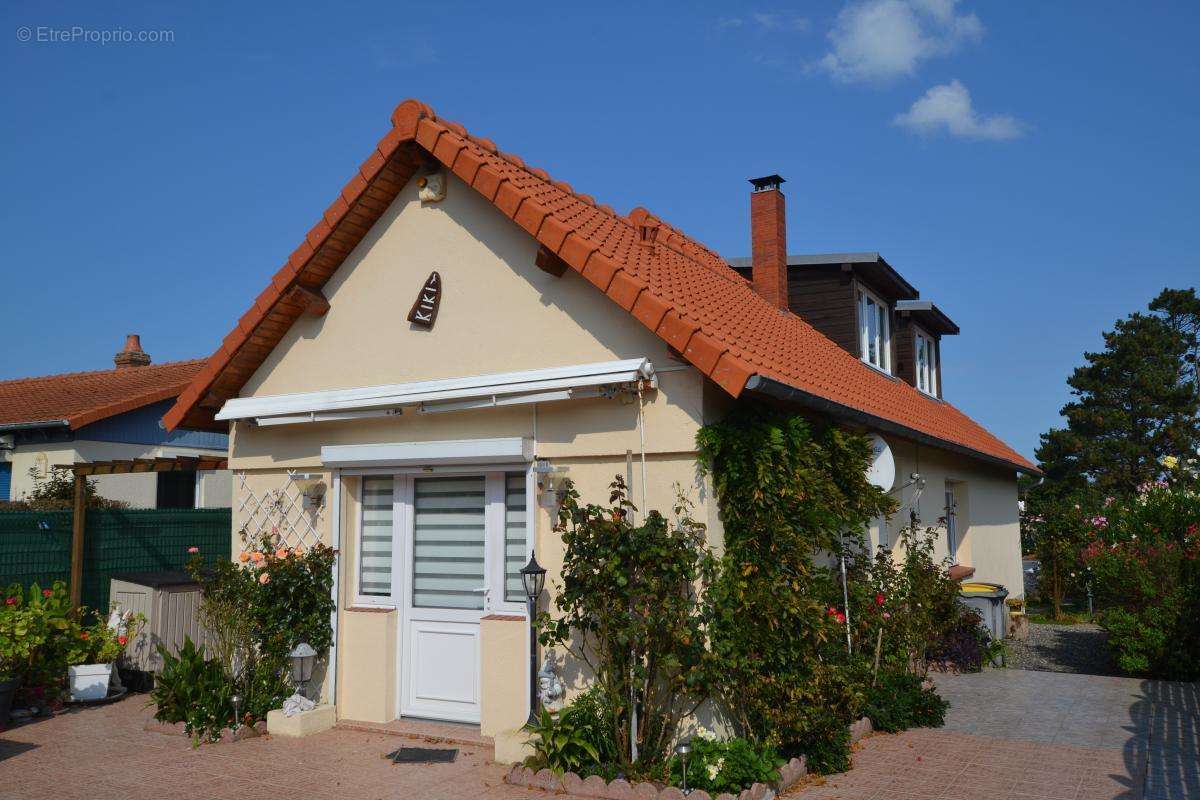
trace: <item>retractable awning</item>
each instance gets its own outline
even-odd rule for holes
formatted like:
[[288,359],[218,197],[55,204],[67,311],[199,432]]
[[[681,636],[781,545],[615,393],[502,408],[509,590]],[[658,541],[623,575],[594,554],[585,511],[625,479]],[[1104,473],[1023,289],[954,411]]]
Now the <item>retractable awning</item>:
[[604,396],[625,390],[636,390],[639,381],[656,389],[655,368],[647,358],[639,358],[535,370],[347,389],[246,398],[229,399],[215,416],[216,420],[252,420],[259,425],[279,425],[397,415],[408,409],[421,413],[434,413],[519,404]]

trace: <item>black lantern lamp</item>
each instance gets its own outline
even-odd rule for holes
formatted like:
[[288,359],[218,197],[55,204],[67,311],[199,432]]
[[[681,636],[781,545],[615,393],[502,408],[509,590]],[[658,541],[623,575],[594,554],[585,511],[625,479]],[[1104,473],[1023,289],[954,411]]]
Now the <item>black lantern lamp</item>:
[[520,571],[523,585],[528,601],[530,629],[530,705],[529,723],[537,723],[538,685],[537,642],[535,619],[537,610],[537,601],[544,588],[546,570],[538,564],[532,550],[529,561]]
[[291,677],[300,695],[306,697],[306,687],[311,678],[316,655],[316,651],[306,642],[301,642],[289,654],[291,661]]

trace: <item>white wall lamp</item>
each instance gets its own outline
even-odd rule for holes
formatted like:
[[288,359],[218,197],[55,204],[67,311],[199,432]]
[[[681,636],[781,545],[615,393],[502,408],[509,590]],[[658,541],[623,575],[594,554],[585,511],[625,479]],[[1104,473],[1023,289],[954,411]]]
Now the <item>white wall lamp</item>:
[[323,506],[326,490],[323,473],[315,473],[288,471],[289,478],[300,490],[304,499],[305,508],[314,512]]
[[539,502],[543,507],[552,508],[559,504],[567,467],[555,466],[548,460],[540,459],[535,462],[533,469],[538,487]]

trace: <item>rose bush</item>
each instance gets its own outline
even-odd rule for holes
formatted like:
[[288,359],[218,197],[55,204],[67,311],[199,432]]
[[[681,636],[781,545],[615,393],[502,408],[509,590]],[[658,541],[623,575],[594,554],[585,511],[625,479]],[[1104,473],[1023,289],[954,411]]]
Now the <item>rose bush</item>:
[[1166,478],[1141,485],[1135,497],[1105,502],[1102,512],[1094,515],[1087,546],[1082,550],[1082,560],[1091,577],[1096,597],[1103,608],[1098,621],[1107,630],[1117,666],[1126,674],[1184,680],[1200,679],[1200,482],[1192,466],[1175,459],[1165,464]]

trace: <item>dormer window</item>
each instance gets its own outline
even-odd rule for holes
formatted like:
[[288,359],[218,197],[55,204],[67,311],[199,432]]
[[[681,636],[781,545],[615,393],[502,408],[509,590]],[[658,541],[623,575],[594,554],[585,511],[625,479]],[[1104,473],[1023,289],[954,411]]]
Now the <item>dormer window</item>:
[[891,373],[891,331],[889,310],[887,305],[876,296],[863,288],[858,289],[858,311],[860,348],[861,360],[885,372]]
[[914,349],[915,385],[917,389],[934,397],[938,397],[938,349],[936,340],[919,329],[914,329]]

